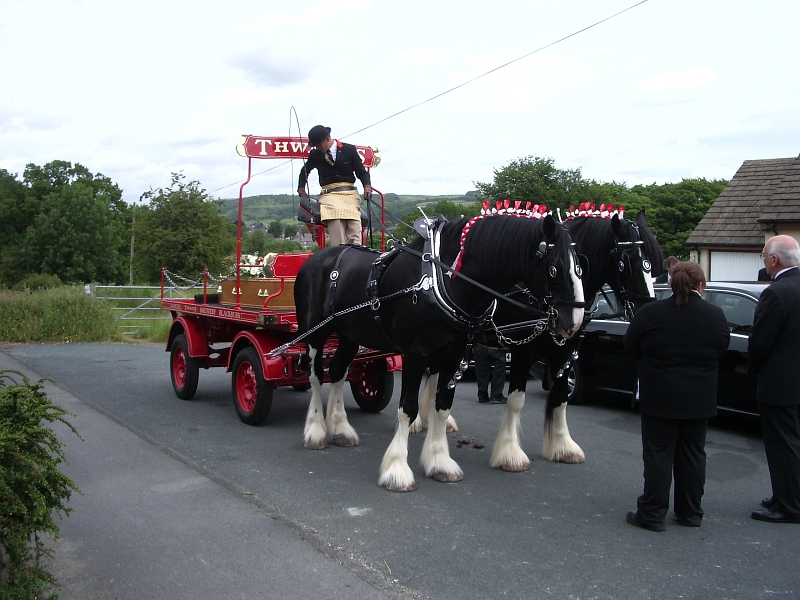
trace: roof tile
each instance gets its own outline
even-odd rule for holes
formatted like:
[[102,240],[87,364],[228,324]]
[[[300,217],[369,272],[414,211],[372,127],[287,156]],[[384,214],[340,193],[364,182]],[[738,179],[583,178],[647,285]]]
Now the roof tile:
[[686,241],[687,245],[711,245],[758,246],[764,242],[764,223],[778,220],[800,222],[800,156],[791,158],[752,160],[746,160]]

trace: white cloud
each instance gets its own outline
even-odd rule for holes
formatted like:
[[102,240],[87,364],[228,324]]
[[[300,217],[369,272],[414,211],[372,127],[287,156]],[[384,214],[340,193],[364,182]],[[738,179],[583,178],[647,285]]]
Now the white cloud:
[[266,27],[296,27],[299,35],[308,35],[308,26],[329,22],[338,17],[354,13],[364,12],[371,8],[372,0],[337,0],[337,2],[324,2],[311,6],[301,13],[289,12],[280,13],[271,11],[263,14],[249,23],[239,27],[242,32],[252,29],[260,29]]
[[427,45],[420,46],[410,50],[397,53],[397,58],[402,62],[417,62],[427,64],[438,64],[445,61],[447,54],[439,49],[434,49]]
[[233,56],[228,59],[228,64],[241,71],[247,76],[249,82],[255,85],[266,87],[280,87],[300,84],[307,80],[312,73],[311,67],[294,57],[287,56],[280,52],[274,52],[267,48],[263,48]]
[[687,89],[692,90],[701,85],[713,81],[716,77],[716,71],[712,68],[701,67],[699,66],[688,70],[671,72],[664,74],[651,77],[642,81],[634,81],[632,85],[634,89],[651,93],[661,93],[673,89]]
[[702,177],[708,179],[725,179],[730,180],[733,176],[735,172],[730,166],[726,166],[714,164],[710,165],[702,165],[693,170],[689,176],[691,178],[698,178]]
[[211,94],[206,98],[205,102],[207,106],[216,108],[230,106],[248,106],[260,103],[269,100],[277,100],[288,99],[296,95],[296,91],[289,88],[281,88],[279,89],[270,89],[255,91],[236,89],[232,89]]
[[[173,3],[145,0],[130,5],[92,0],[71,3],[43,0],[34,3],[5,2],[0,23],[0,54],[14,58],[0,64],[0,80],[8,92],[0,98],[0,166],[20,173],[27,163],[43,164],[56,159],[76,161],[122,185],[126,200],[137,200],[143,190],[168,185],[170,172],[183,168],[207,189],[235,197],[248,164],[233,150],[238,134],[287,135],[323,122],[348,142],[380,146],[384,161],[374,173],[375,185],[384,192],[459,193],[473,188],[472,181],[491,181],[493,170],[526,155],[552,156],[559,168],[582,167],[587,176],[649,182],[733,171],[746,159],[797,156],[800,125],[800,79],[788,76],[800,44],[793,28],[800,17],[800,3],[764,3],[742,23],[741,15],[748,5],[741,0],[710,0],[699,13],[694,0],[650,3],[502,68],[448,94],[441,93],[548,44],[622,8],[621,0],[550,3],[510,0],[499,5],[471,0],[454,5],[427,0],[284,3],[242,0],[229,5],[197,0],[190,12]],[[255,176],[245,193],[283,193],[295,189],[297,164]],[[36,23],[38,44],[30,44],[30,23]],[[254,165],[254,172],[273,168],[274,160]]]

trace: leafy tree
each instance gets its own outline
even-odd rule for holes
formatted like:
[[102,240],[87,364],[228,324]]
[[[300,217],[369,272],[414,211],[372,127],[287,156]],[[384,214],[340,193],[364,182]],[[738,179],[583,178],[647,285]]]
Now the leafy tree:
[[584,202],[592,202],[598,206],[611,203],[617,206],[624,205],[629,213],[645,208],[649,214],[652,204],[649,198],[636,193],[629,189],[626,184],[617,182],[604,183],[582,177],[581,169],[557,169],[552,158],[528,157],[514,160],[507,166],[495,171],[495,180],[491,183],[477,183],[479,204],[483,199],[498,200],[507,199],[529,201],[535,204],[544,204],[556,214],[558,209],[565,211]]
[[283,234],[286,239],[292,239],[298,232],[298,226],[293,224],[287,224],[284,229]]
[[142,200],[150,202],[137,208],[135,227],[135,241],[134,267],[139,281],[154,282],[159,280],[162,267],[187,277],[196,277],[207,267],[212,274],[226,273],[229,265],[228,257],[235,252],[236,243],[231,224],[219,213],[221,202],[212,198],[196,181],[185,182],[183,173],[173,173],[170,186],[149,191],[142,194]]
[[289,240],[284,240],[266,239],[263,250],[263,254],[272,253],[278,253],[282,254],[293,253],[302,251],[302,246],[297,242]]
[[247,235],[242,241],[242,252],[245,253],[260,256],[264,255],[264,246],[267,239],[263,230],[264,229],[256,229]]
[[[127,245],[131,209],[123,202],[121,189],[107,177],[99,173],[94,175],[82,165],[61,161],[53,161],[41,167],[33,164],[26,165],[24,181],[28,188],[26,199],[18,208],[17,214],[23,217],[18,221],[25,227],[24,239],[19,257],[27,272],[55,275],[65,282],[82,282],[95,281],[110,283],[123,282],[127,266]],[[32,223],[25,223],[24,217],[35,209],[36,213]]]
[[475,182],[479,198],[496,200],[509,199],[517,199],[545,205],[554,210],[559,207],[563,209],[571,205],[592,200],[589,190],[594,182],[584,179],[580,169],[557,169],[552,158],[529,156],[512,161],[507,167],[494,171],[494,181],[490,183]]
[[124,280],[124,262],[120,254],[122,228],[102,196],[96,195],[92,186],[79,182],[74,182],[48,194],[42,201],[40,214],[36,218],[33,226],[28,229],[24,244],[25,261],[29,271],[55,275],[65,282],[119,282]]
[[273,235],[277,239],[281,237],[283,233],[284,229],[282,223],[278,220],[272,220],[269,225],[267,232]]
[[36,274],[29,274],[10,288],[14,291],[28,291],[33,292],[41,290],[55,289],[64,286],[63,282],[55,275]]
[[636,184],[630,192],[647,198],[653,208],[648,211],[648,225],[658,239],[665,256],[673,255],[682,258],[687,258],[689,253],[684,243],[727,184],[728,180],[707,180],[704,178],[684,179],[679,183],[653,184],[645,186]]
[[592,202],[598,205],[612,203],[616,206],[625,206],[627,215],[631,218],[641,209],[645,209],[649,226],[658,239],[665,255],[688,256],[685,241],[728,182],[724,180],[684,179],[679,183],[640,185],[629,188],[626,184],[617,182],[605,183],[583,178],[580,169],[556,169],[552,159],[529,156],[512,162],[507,166],[495,171],[495,180],[491,183],[476,183],[480,198],[495,199],[518,199],[546,205],[555,212],[586,202]]
[[38,199],[31,195],[26,185],[5,169],[0,169],[0,283],[7,285],[12,285],[24,277],[26,272],[22,254],[22,248],[26,231],[32,224],[39,209],[38,204]]

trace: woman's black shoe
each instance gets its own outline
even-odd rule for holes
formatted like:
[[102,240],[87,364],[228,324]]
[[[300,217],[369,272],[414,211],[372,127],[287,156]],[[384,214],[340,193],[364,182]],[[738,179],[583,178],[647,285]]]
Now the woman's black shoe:
[[662,532],[666,531],[666,527],[664,524],[654,525],[649,525],[642,522],[638,514],[638,511],[631,511],[627,513],[626,518],[627,523],[634,526],[657,532]]

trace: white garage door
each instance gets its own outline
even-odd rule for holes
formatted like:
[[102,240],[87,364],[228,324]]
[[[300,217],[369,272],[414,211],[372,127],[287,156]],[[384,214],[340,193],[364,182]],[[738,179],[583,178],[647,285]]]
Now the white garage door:
[[710,281],[756,281],[759,270],[764,266],[759,254],[751,252],[712,252],[711,253]]

